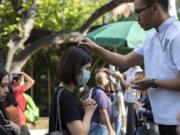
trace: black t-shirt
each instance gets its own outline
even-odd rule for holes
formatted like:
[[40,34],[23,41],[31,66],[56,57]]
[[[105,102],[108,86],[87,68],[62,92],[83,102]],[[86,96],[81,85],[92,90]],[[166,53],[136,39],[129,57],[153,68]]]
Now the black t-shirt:
[[[80,101],[77,97],[75,93],[69,91],[61,87],[62,88],[58,87],[55,92],[52,100],[50,116],[49,125],[49,132],[51,132],[57,130],[56,127],[56,120],[57,102],[57,95],[59,90],[62,89],[63,89],[60,96],[60,103],[61,117],[62,129],[68,132],[69,133],[67,126],[66,126],[68,122],[70,122],[76,120],[82,120],[84,115],[84,112],[82,107],[80,103]],[[59,130],[59,124],[57,123],[58,126],[57,127]]]

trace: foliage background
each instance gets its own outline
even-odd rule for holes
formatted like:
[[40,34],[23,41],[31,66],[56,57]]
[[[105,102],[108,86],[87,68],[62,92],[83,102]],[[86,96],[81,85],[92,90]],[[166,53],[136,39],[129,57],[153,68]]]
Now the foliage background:
[[[89,16],[94,13],[94,11],[104,5],[108,0],[40,0],[39,5],[37,12],[38,12],[35,22],[33,30],[30,37],[26,42],[25,45],[28,46],[28,44],[41,38],[42,37],[52,33],[56,33],[62,31],[75,31],[79,29],[87,20]],[[41,116],[49,116],[49,107],[52,94],[55,88],[58,84],[55,78],[56,65],[58,62],[60,57],[63,52],[69,45],[65,44],[61,46],[54,46],[50,48],[45,48],[32,56],[22,70],[27,73],[34,78],[35,84],[31,91],[27,91],[33,98],[37,105],[40,109]],[[23,15],[19,16],[15,13],[12,5],[12,1],[16,2],[21,1],[23,8],[25,12],[29,10],[32,0],[4,0],[0,0],[0,55],[4,58],[6,54],[3,54],[3,50],[6,46],[9,40],[13,34],[18,32],[17,30],[21,31],[22,27],[17,23],[24,17]],[[111,16],[111,13],[108,13],[101,17],[92,25],[96,26],[90,30],[92,30],[98,26],[101,26],[107,23],[107,15],[108,17],[108,22],[114,21]],[[116,52],[120,52],[124,54],[132,50],[128,48],[118,48]],[[119,15],[118,21],[125,20],[134,20],[134,17],[130,14],[129,18],[124,18]],[[90,80],[88,85],[90,86],[94,85],[93,76],[94,78],[94,73],[92,72],[91,80]],[[95,68],[101,65],[104,65],[104,61],[100,60]],[[92,55],[95,62],[99,57]],[[112,51],[112,48],[106,48]],[[121,69],[122,71],[126,69]]]
[[[38,15],[37,15],[33,30],[42,31],[42,35],[36,35],[36,33],[27,41],[27,45],[32,40],[36,40],[41,37],[44,33],[55,33],[64,30],[64,31],[75,30],[79,29],[80,27],[93,12],[98,8],[103,5],[108,1],[104,0],[66,0],[68,1],[62,0],[40,0],[38,11]],[[66,44],[60,48],[59,46],[51,48],[45,48],[37,53],[30,59],[22,70],[24,71],[34,78],[35,84],[31,91],[27,91],[31,95],[38,106],[40,108],[41,116],[47,116],[49,112],[46,110],[49,110],[48,106],[50,99],[46,97],[48,97],[48,86],[51,90],[50,94],[52,95],[53,91],[58,83],[55,78],[56,65],[62,53],[66,48]],[[2,52],[10,38],[11,38],[12,34],[17,32],[16,29],[21,29],[21,27],[17,25],[17,21],[18,22],[22,16],[17,16],[14,11],[11,1],[5,0],[0,3],[0,54],[4,56]],[[30,7],[31,1],[24,0],[22,5],[24,9],[28,11],[29,7]],[[94,25],[99,25],[103,23],[103,17],[102,17],[96,21]]]

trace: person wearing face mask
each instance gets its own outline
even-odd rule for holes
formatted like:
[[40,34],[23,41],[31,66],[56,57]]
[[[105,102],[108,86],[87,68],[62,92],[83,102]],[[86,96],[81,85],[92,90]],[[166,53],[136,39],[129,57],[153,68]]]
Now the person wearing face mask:
[[[76,95],[75,91],[76,92],[80,86],[85,85],[88,81],[90,77],[90,72],[89,68],[91,67],[92,59],[84,49],[79,47],[70,47],[61,57],[60,61],[57,67],[57,78],[59,82],[59,85],[54,94],[53,98],[52,98],[50,115],[49,126],[49,134],[50,134],[55,131],[60,131],[67,135],[88,135],[89,130],[91,121],[91,119],[97,106],[95,101],[91,99],[83,101],[83,106],[80,102],[80,100]],[[60,114],[60,124],[58,123],[56,119],[58,114]],[[58,93],[61,89],[61,93],[59,97],[59,102],[57,102],[58,94]],[[60,111],[60,113],[57,113],[57,109],[59,105]],[[60,126],[61,123],[61,128]]]
[[20,135],[20,128],[14,123],[8,119],[6,114],[5,109],[3,105],[4,105],[3,103],[7,97],[9,90],[8,91],[9,78],[8,73],[4,68],[0,67],[0,135]]

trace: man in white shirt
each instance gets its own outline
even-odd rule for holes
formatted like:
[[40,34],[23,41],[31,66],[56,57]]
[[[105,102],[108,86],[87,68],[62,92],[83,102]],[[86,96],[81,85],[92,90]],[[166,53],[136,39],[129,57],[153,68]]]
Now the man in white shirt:
[[152,28],[155,28],[154,32],[147,36],[143,44],[138,46],[131,52],[125,55],[123,55],[111,52],[97,45],[89,39],[81,39],[80,43],[87,47],[97,54],[110,63],[119,67],[131,67],[135,65],[140,65],[144,61],[145,73],[146,77],[144,80],[134,83],[134,88],[141,90],[148,89],[149,96],[151,104],[155,122],[159,125],[159,130],[161,135],[172,135],[176,134],[176,127],[179,123],[176,118],[177,113],[180,112],[180,31],[180,22],[175,19],[175,17],[170,17],[168,10],[168,0],[135,0],[135,11],[134,11],[136,19],[144,30],[148,30]]

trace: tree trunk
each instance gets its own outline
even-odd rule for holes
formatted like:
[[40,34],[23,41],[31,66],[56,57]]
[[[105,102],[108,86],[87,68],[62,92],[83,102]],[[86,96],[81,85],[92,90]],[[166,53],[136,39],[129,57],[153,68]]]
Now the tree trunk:
[[24,44],[29,37],[32,29],[33,29],[33,26],[36,15],[37,14],[36,11],[38,4],[39,0],[32,0],[32,4],[29,11],[28,12],[24,19],[20,21],[18,25],[20,26],[18,27],[22,27],[18,29],[18,35],[17,33],[13,35],[11,39],[9,41],[7,45],[8,49],[8,51],[6,59],[5,67],[7,71],[11,72],[12,66],[10,65],[15,63],[13,63],[13,59],[17,50],[22,49],[24,49]]
[[112,1],[106,4],[95,11],[89,18],[85,23],[80,29],[80,32],[82,32],[84,36],[87,32],[88,32],[91,26],[95,21],[96,20],[101,16],[106,13],[110,11],[121,4],[121,3],[125,1],[126,0],[112,0]]

